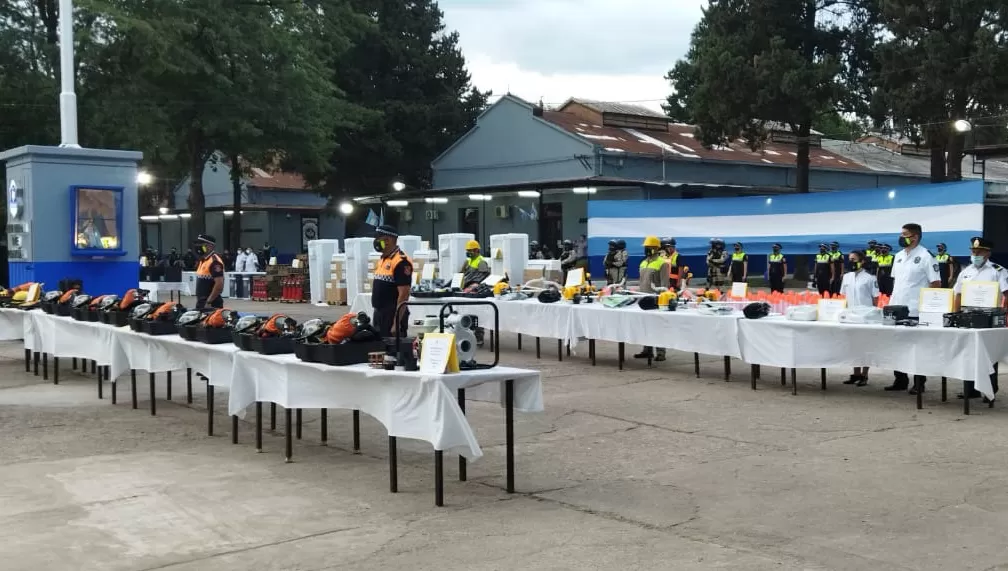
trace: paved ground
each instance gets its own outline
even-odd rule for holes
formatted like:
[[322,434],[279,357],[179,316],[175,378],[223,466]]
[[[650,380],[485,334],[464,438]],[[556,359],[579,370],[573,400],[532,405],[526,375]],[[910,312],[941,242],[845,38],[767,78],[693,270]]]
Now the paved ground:
[[[754,393],[739,362],[731,383],[722,382],[718,358],[703,359],[704,379],[693,378],[691,356],[679,354],[652,370],[638,363],[618,374],[614,347],[600,345],[597,368],[578,356],[561,363],[514,350],[514,336],[505,335],[504,359],[507,364],[540,367],[545,377],[545,414],[517,416],[517,495],[503,492],[502,410],[489,403],[470,403],[470,417],[486,456],[469,468],[470,482],[454,482],[455,463],[447,462],[446,508],[433,508],[431,454],[422,444],[401,442],[400,494],[388,494],[386,438],[380,424],[364,419],[362,455],[350,453],[350,413],[330,412],[330,447],[319,447],[317,415],[306,412],[304,439],[295,443],[295,464],[282,462],[283,435],[266,433],[264,455],[253,452],[251,425],[241,423],[239,445],[231,445],[224,398],[217,399],[219,435],[206,437],[203,392],[190,407],[176,401],[159,404],[158,415],[96,398],[94,379],[66,373],[58,387],[24,373],[18,344],[0,344],[0,566],[7,570],[305,570],[690,569],[1008,569],[1007,409],[978,408],[973,416],[961,417],[959,402],[939,403],[936,380],[920,413],[909,396],[881,392],[888,375],[879,374],[862,390],[841,385],[845,371],[831,371],[829,390],[820,392],[818,371],[800,371],[798,396],[792,396],[769,372]],[[315,307],[283,306],[297,316],[314,314]]]

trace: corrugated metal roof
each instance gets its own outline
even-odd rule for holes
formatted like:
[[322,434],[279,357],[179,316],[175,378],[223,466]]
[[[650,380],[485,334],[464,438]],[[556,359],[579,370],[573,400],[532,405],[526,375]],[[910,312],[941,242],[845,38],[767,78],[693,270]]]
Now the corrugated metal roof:
[[[837,155],[862,164],[866,168],[874,171],[912,174],[926,177],[930,175],[930,159],[926,156],[902,155],[880,144],[874,143],[860,143],[831,140],[823,140],[823,149]],[[989,159],[986,163],[986,180],[998,182],[1008,181],[1008,163]],[[982,175],[973,173],[973,157],[965,156],[962,163],[962,174],[965,179],[979,179]]]
[[600,101],[577,98],[570,98],[556,110],[559,111],[571,103],[577,103],[595,111],[599,113],[611,113],[647,117],[659,118],[669,120],[669,117],[660,112],[648,108],[643,106],[625,103]]
[[[692,126],[674,123],[670,124],[668,132],[647,131],[605,126],[589,123],[573,114],[555,111],[545,111],[543,119],[573,134],[602,147],[608,152],[646,154],[691,160],[718,160],[752,162],[761,164],[794,165],[796,156],[795,147],[791,145],[768,143],[759,151],[753,153],[743,141],[736,141],[725,147],[704,148],[694,137],[694,130]],[[813,147],[810,154],[810,162],[813,167],[863,170],[864,167],[849,159],[823,149]]]

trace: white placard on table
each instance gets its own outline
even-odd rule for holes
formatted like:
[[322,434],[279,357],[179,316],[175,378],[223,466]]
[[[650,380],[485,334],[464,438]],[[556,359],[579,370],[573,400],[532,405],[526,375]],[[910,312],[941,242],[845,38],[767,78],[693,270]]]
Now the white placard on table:
[[576,268],[568,271],[565,283],[565,287],[577,287],[583,285],[585,278],[584,268]]
[[961,291],[961,307],[975,307],[994,308],[999,307],[1000,296],[999,283],[992,281],[965,281]]
[[458,372],[458,359],[455,346],[455,334],[443,333],[429,333],[424,335],[421,346],[421,360],[419,366],[419,371],[424,374],[440,374]]
[[952,312],[953,308],[953,301],[954,293],[952,289],[946,288],[921,288],[919,295],[919,313],[933,313],[942,314]]
[[731,288],[730,297],[734,298],[745,299],[747,295],[747,290],[748,286],[747,282],[733,282]]
[[817,307],[817,321],[837,322],[840,314],[846,307],[846,299],[819,299]]
[[483,280],[483,284],[491,286],[495,286],[498,283],[503,280],[502,276],[492,274]]
[[461,288],[464,275],[463,273],[457,273],[453,275],[452,280],[450,286],[452,288]]
[[423,266],[422,273],[422,280],[433,280],[435,276],[436,268],[436,263],[428,263]]

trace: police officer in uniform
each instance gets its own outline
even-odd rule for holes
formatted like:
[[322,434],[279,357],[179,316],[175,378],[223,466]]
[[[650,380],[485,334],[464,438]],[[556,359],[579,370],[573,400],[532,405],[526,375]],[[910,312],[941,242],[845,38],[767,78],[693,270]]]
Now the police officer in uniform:
[[830,290],[831,294],[835,295],[839,294],[840,289],[844,273],[844,268],[845,258],[839,247],[839,242],[833,241],[830,245],[830,252],[832,267],[832,278],[830,286]]
[[207,307],[216,308],[223,308],[223,301],[221,295],[224,285],[225,262],[215,251],[215,238],[209,235],[201,234],[197,237],[195,247],[200,256],[196,271],[196,309],[203,309]]
[[676,249],[676,240],[673,238],[665,238],[661,240],[662,255],[668,263],[670,267],[670,287],[679,290],[680,288],[680,268],[678,262],[679,253]]
[[939,270],[941,277],[941,288],[948,288],[957,283],[958,265],[953,257],[948,254],[946,244],[940,242],[937,246],[937,254],[935,258],[939,265]]
[[833,278],[833,271],[832,256],[828,251],[828,247],[824,242],[819,245],[819,253],[815,256],[814,281],[820,295],[828,294]]
[[[661,256],[661,242],[656,236],[647,236],[643,242],[645,258],[640,265],[639,287],[640,292],[657,294],[668,289],[669,285],[669,276],[668,261]],[[646,346],[641,353],[636,354],[634,358],[644,359],[652,356],[653,347]],[[658,348],[654,360],[659,361],[665,361],[665,348]]]
[[[902,248],[894,257],[892,265],[892,295],[889,304],[907,306],[911,317],[918,317],[919,295],[922,288],[930,287],[935,288],[941,284],[938,266],[930,252],[920,244],[922,229],[919,224],[909,223],[902,226],[899,243]],[[909,376],[906,372],[895,371],[895,379],[892,385],[885,387],[886,391],[906,390],[909,385]],[[908,393],[916,395],[918,390],[923,391],[926,379],[923,375],[915,375],[915,384]]]
[[397,307],[409,299],[412,280],[413,266],[411,260],[397,247],[398,232],[393,226],[383,225],[376,228],[376,236],[373,243],[374,249],[382,254],[374,273],[371,299],[373,308],[372,323],[383,337],[393,337],[398,330],[405,334],[408,324],[408,311],[404,308],[396,320]]
[[545,259],[545,256],[537,241],[531,241],[529,244],[529,260],[540,260]]
[[768,276],[771,292],[784,292],[784,280],[787,273],[787,262],[785,257],[782,253],[782,247],[780,243],[775,243],[772,247],[772,252],[768,257]]
[[894,257],[891,253],[891,246],[888,244],[880,244],[875,256],[875,272],[879,286],[880,292],[886,295],[892,295],[894,282],[893,275],[893,271]]
[[[1003,307],[1008,307],[1008,270],[1001,266],[990,261],[990,256],[993,245],[992,241],[981,237],[973,237],[970,242],[971,258],[971,264],[962,270],[954,284],[954,310],[958,311],[961,307],[962,289],[965,282],[974,281],[985,281],[998,283],[1002,295],[1001,302]],[[998,377],[997,364],[995,363],[995,372],[989,375],[994,394],[998,393]],[[970,398],[979,398],[983,395],[973,387],[973,383],[971,382],[966,385]],[[957,397],[961,399],[965,397],[961,392]]]
[[874,275],[876,271],[876,264],[875,259],[878,253],[878,242],[873,239],[868,241],[865,253],[864,270]]
[[625,279],[628,254],[624,248],[620,249],[620,241],[614,240],[609,240],[609,249],[603,261],[608,285],[620,283]]
[[733,248],[733,252],[731,256],[730,275],[732,283],[739,282],[745,282],[748,274],[748,259],[747,255],[744,251],[742,243],[736,242]]

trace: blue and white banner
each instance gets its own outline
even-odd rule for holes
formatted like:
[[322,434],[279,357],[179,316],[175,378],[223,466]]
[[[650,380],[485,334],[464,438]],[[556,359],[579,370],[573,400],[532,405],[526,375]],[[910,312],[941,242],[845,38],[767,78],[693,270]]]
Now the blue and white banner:
[[769,253],[773,243],[782,243],[784,254],[809,254],[817,252],[819,243],[840,242],[842,252],[865,248],[868,240],[873,239],[899,250],[898,239],[903,223],[917,223],[923,227],[923,244],[933,252],[939,241],[947,244],[950,255],[968,255],[969,238],[983,234],[984,187],[982,181],[789,195],[699,199],[604,201],[588,201],[588,251],[590,258],[605,256],[609,239],[624,239],[631,256],[643,256],[642,238],[649,236],[676,238],[678,250],[685,256],[701,256],[707,253],[711,238],[722,238],[730,251],[734,242],[742,242],[747,253],[761,256]]

